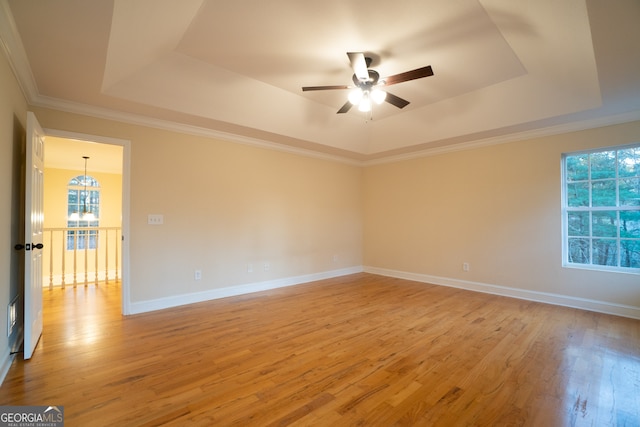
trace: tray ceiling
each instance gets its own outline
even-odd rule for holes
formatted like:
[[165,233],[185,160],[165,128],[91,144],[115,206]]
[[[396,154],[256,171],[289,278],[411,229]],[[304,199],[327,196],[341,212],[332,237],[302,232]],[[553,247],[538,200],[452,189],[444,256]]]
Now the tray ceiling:
[[[635,0],[608,2],[578,0],[548,1],[474,0],[407,0],[392,5],[378,0],[307,2],[294,1],[122,0],[78,1],[2,0],[2,12],[11,26],[0,33],[15,64],[23,57],[24,67],[14,66],[32,104],[179,128],[256,141],[364,161],[433,150],[449,149],[536,131],[559,131],[640,119],[640,56],[635,45],[640,38],[640,3]],[[388,87],[390,92],[412,102],[401,110],[389,104],[375,106],[370,117],[353,109],[348,114],[335,114],[346,100],[347,91],[301,92],[301,86],[350,84],[352,73],[346,51],[366,51],[373,59],[372,67],[383,77],[431,64],[436,75]]]

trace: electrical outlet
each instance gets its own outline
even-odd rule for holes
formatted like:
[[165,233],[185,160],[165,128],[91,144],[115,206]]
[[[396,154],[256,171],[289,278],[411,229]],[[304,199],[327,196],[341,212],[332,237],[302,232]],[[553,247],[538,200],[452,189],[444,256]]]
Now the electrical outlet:
[[470,266],[468,262],[464,262],[462,265],[462,267],[463,271],[468,272],[470,270]]
[[253,271],[253,266],[250,262],[248,265],[247,263],[247,271],[248,273],[252,273]]
[[270,263],[266,262],[265,262],[263,266],[264,267],[264,271],[269,271],[270,269]]
[[194,280],[201,280],[202,278],[202,271],[200,270],[195,270],[194,273]]

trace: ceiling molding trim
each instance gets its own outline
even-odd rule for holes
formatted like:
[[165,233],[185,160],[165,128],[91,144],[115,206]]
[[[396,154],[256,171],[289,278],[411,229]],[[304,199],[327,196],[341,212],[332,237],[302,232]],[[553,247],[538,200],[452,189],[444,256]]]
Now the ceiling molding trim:
[[640,110],[609,116],[577,121],[494,137],[475,140],[443,147],[429,148],[409,153],[388,156],[372,160],[357,160],[337,155],[333,155],[317,151],[293,147],[264,140],[220,131],[127,113],[42,96],[38,96],[38,100],[31,105],[45,108],[49,108],[72,113],[175,132],[205,137],[298,155],[363,167],[443,154],[501,144],[573,132],[619,124],[640,120]]
[[90,106],[84,104],[63,100],[42,96],[38,96],[36,100],[29,103],[37,107],[46,108],[103,119],[180,133],[204,137],[247,145],[265,149],[269,149],[303,156],[360,166],[362,165],[362,161],[351,159],[343,156],[333,155],[312,150],[284,145],[265,140],[189,125],[127,113],[109,109]]
[[441,147],[431,148],[404,154],[394,155],[372,160],[367,160],[362,163],[363,167],[403,161],[419,158],[432,156],[502,144],[550,136],[558,135],[601,127],[603,127],[636,121],[640,121],[640,110],[610,116],[601,117],[535,129],[527,131],[512,133],[500,136],[482,139]]
[[590,129],[640,120],[640,110],[614,115],[578,121],[495,137],[481,139],[442,147],[430,148],[403,154],[386,156],[378,159],[366,160],[358,160],[343,156],[307,149],[294,147],[265,140],[215,130],[132,114],[104,108],[94,107],[79,103],[47,97],[40,95],[7,0],[0,0],[0,44],[16,77],[19,85],[29,105],[110,120],[197,136],[200,136],[298,155],[359,166],[368,166],[395,162],[512,142]]
[[0,43],[7,59],[17,80],[21,90],[27,101],[34,99],[38,94],[37,86],[28,61],[23,44],[16,27],[9,5],[8,0],[0,0]]

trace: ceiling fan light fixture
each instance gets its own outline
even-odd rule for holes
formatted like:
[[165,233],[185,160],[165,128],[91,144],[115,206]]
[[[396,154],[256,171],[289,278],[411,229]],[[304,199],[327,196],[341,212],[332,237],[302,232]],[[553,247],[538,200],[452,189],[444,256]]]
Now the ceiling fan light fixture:
[[363,95],[362,99],[358,105],[358,110],[362,112],[367,112],[371,111],[372,106],[371,105],[371,100],[368,91],[367,91],[363,93]]
[[349,102],[354,105],[359,105],[359,104],[363,98],[363,92],[361,88],[356,88],[349,93],[348,98]]
[[379,105],[383,103],[385,100],[387,95],[385,91],[378,89],[373,89],[371,93],[371,98],[375,103]]
[[372,100],[377,106],[385,101],[401,110],[408,105],[409,101],[379,88],[428,77],[434,75],[431,65],[407,71],[380,79],[380,74],[375,70],[368,68],[372,62],[370,57],[366,57],[364,52],[347,52],[353,72],[352,79],[354,85],[340,85],[306,86],[301,87],[303,92],[310,91],[335,90],[351,89],[348,95],[348,101],[338,110],[337,114],[347,113],[353,106],[357,106],[360,112],[370,112],[372,108]]

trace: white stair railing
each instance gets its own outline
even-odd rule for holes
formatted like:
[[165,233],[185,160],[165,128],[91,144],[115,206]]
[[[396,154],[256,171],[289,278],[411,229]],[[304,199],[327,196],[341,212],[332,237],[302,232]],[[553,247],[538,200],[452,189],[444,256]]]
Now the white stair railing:
[[77,227],[73,228],[45,228],[44,232],[43,275],[44,280],[43,287],[48,286],[51,290],[55,285],[63,288],[68,285],[75,287],[80,283],[87,287],[92,282],[96,286],[100,283],[118,282],[121,275],[121,227]]

